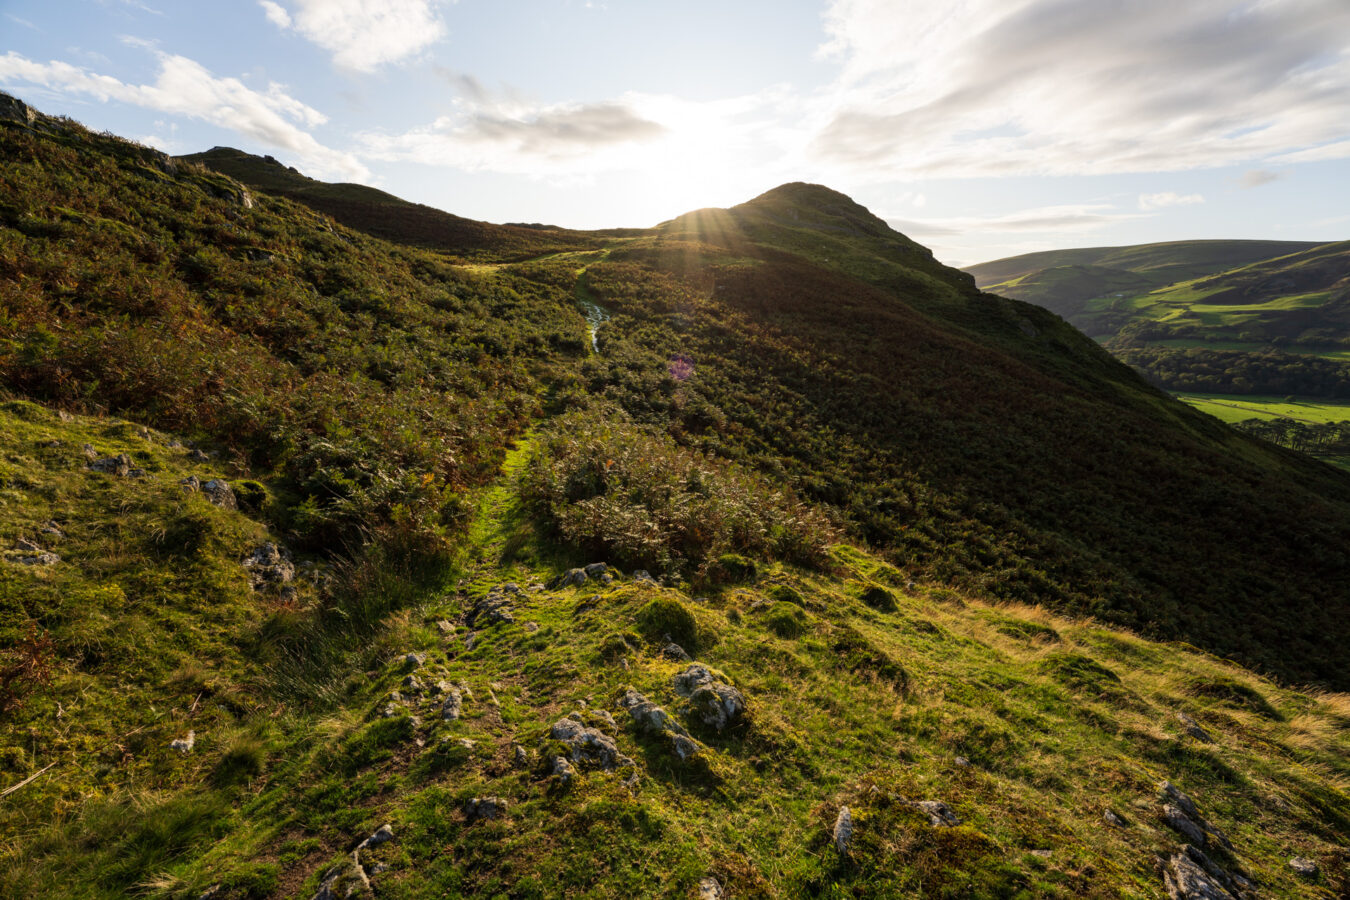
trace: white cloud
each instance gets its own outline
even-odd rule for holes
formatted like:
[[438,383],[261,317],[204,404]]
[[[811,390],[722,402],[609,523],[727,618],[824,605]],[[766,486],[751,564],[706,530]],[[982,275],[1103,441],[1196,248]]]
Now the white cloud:
[[1092,230],[1139,217],[1135,214],[1113,212],[1114,206],[1107,204],[1069,204],[1033,208],[987,217],[954,217],[920,220],[910,220],[886,217],[892,227],[911,237],[939,237],[969,234],[1060,232]]
[[1260,169],[1246,171],[1239,180],[1240,186],[1247,189],[1258,187],[1263,185],[1280,179],[1280,174],[1269,170]]
[[1191,194],[1181,195],[1174,192],[1158,192],[1160,193],[1141,194],[1138,199],[1139,209],[1144,210],[1154,210],[1172,206],[1194,205],[1202,204],[1206,201],[1201,194]]
[[435,11],[444,0],[291,0],[289,8],[271,0],[259,0],[268,20],[284,30],[293,29],[310,41],[331,52],[335,63],[342,67],[369,73],[384,65],[404,60],[421,52],[444,37],[447,29]]
[[1350,156],[1350,4],[1342,0],[1133,0],[1109,4],[1062,0],[832,0],[826,12],[827,41],[820,55],[841,62],[840,76],[828,100],[832,110],[814,145],[821,159],[884,177],[950,177],[1174,171],[1289,155],[1292,161]]
[[158,53],[160,70],[154,85],[134,85],[63,62],[36,63],[12,51],[0,58],[0,83],[27,83],[74,94],[84,94],[104,102],[111,100],[206,121],[256,140],[268,146],[291,152],[319,177],[369,178],[369,171],[351,155],[326,147],[294,122],[313,127],[327,121],[324,115],[287,94],[281,85],[270,84],[266,93],[259,93],[234,78],[217,78],[195,61],[177,55]]

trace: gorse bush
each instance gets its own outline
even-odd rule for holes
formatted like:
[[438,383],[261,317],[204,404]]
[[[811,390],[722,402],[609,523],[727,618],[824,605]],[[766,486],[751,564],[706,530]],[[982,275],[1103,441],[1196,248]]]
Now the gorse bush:
[[825,549],[837,535],[824,514],[731,465],[678,446],[671,438],[639,427],[616,409],[574,412],[555,421],[541,438],[523,474],[522,494],[565,542],[621,565],[689,575],[699,574],[722,554],[739,553],[821,567],[829,560]]

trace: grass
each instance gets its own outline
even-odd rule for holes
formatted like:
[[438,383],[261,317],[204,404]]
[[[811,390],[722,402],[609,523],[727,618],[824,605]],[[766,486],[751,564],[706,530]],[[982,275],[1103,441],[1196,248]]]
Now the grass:
[[1295,398],[1245,395],[1178,393],[1177,397],[1197,409],[1230,423],[1255,418],[1268,419],[1287,418],[1310,424],[1336,422],[1350,420],[1350,401],[1334,401],[1311,398]]

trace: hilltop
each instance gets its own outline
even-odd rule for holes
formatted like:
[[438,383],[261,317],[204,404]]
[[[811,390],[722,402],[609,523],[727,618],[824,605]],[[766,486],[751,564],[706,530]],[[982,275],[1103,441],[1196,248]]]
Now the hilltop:
[[423,230],[391,242],[289,196],[23,108],[0,123],[0,384],[1,702],[11,725],[0,737],[0,895],[212,897],[451,896],[1161,896],[1167,884],[1208,884],[1233,896],[1335,896],[1347,890],[1350,809],[1345,666],[1350,477],[1228,429],[1160,393],[1050,311],[987,293],[845,196],[820,185],[788,184],[730,209],[695,211],[648,230],[581,234],[467,225],[440,245]]

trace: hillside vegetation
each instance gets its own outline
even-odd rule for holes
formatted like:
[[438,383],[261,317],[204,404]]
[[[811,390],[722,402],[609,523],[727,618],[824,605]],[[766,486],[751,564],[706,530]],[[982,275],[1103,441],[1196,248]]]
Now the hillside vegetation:
[[1337,897],[1350,889],[1350,705],[1345,690],[1350,486],[1346,475],[1230,430],[1157,391],[1050,312],[986,293],[843,195],[815,185],[790,184],[729,210],[699,210],[647,231],[573,234],[531,246],[482,225],[431,242],[417,226],[394,243],[333,221],[309,203],[11,104],[0,134],[0,697],[0,896],[240,898],[427,897],[1161,896],[1177,884],[1209,884],[1232,897]]

